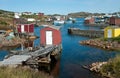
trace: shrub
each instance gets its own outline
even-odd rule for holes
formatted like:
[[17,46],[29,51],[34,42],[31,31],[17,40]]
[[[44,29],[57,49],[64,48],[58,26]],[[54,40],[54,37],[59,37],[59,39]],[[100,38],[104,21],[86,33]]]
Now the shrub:
[[0,78],[51,78],[49,76],[43,73],[33,70],[26,68],[19,67],[17,68],[4,67],[0,67]]
[[0,21],[0,24],[4,25],[8,25],[9,24],[4,21]]
[[101,70],[100,71],[103,76],[110,76],[114,78],[120,78],[120,55],[118,56],[115,57],[115,58],[108,61],[108,64],[102,66]]

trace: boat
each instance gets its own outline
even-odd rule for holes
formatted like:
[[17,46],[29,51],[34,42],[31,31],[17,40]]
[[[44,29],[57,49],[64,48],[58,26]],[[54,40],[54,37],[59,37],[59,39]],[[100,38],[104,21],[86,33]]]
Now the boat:
[[54,23],[54,25],[59,26],[64,24],[66,22],[63,20],[55,20]]

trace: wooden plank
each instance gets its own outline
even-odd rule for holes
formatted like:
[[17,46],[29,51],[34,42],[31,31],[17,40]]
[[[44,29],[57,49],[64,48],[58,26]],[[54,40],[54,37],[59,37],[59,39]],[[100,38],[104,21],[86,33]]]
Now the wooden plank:
[[8,58],[9,59],[4,59],[0,64],[0,66],[13,65],[18,65],[22,64],[23,61],[26,61],[30,58],[32,57],[29,55],[14,55]]

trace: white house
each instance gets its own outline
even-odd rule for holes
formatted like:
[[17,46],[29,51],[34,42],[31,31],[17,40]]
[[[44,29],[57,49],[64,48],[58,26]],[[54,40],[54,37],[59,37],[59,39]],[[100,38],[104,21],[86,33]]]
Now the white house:
[[36,21],[34,18],[28,18],[27,21],[31,22]]

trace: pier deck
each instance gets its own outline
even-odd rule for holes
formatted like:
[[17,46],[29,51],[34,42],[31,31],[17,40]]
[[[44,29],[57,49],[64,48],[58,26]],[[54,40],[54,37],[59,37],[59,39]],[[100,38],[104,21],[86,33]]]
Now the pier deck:
[[8,58],[9,59],[4,59],[4,60],[0,62],[0,66],[4,66],[15,65],[21,65],[22,63],[23,62],[29,59],[30,58],[32,57],[29,55],[14,55]]
[[33,52],[27,50],[21,51],[22,52],[16,55],[11,56],[7,58],[0,62],[0,66],[11,66],[22,65],[23,62],[28,62],[28,64],[37,64],[38,62],[38,61],[34,60],[38,57],[41,56],[44,58],[46,57],[48,61],[46,61],[46,58],[45,61],[43,60],[39,60],[40,63],[41,62],[50,62],[50,56],[53,51],[58,48],[59,50],[59,46],[49,46],[45,48],[41,48],[35,51],[31,51]]
[[104,31],[100,30],[81,30],[78,28],[69,28],[68,31],[69,34],[78,35],[90,37],[104,37]]

